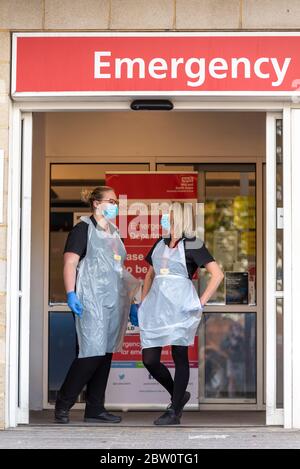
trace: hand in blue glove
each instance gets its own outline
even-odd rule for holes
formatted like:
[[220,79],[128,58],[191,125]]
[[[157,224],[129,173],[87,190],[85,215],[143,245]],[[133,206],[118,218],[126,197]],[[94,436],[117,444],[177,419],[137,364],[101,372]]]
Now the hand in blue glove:
[[83,307],[82,306],[75,292],[73,291],[67,293],[67,303],[70,308],[74,313],[80,317],[82,316]]
[[130,308],[130,316],[129,314],[130,321],[133,326],[137,327],[139,326],[138,319],[138,312],[139,304],[132,304]]

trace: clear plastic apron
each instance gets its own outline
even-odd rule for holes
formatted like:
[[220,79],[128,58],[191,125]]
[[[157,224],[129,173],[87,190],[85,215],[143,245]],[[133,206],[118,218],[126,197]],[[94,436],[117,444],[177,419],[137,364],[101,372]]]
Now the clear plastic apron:
[[185,346],[192,345],[200,322],[202,313],[201,304],[198,295],[192,282],[189,278],[186,265],[184,246],[184,241],[180,240],[176,248],[169,248],[162,239],[155,248],[152,254],[152,259],[155,276],[151,288],[139,308],[138,315],[142,348],[146,348],[170,345],[180,345]]
[[128,272],[123,266],[126,255],[125,247],[115,226],[110,223],[112,234],[101,229],[97,224],[96,228],[89,217],[81,217],[82,221],[88,223],[88,237],[86,255],[80,262],[77,269],[76,292],[83,307],[82,318],[76,317],[76,328],[79,346],[79,358],[104,355],[108,353],[119,351],[122,345],[127,326],[131,302],[140,285],[139,281]]

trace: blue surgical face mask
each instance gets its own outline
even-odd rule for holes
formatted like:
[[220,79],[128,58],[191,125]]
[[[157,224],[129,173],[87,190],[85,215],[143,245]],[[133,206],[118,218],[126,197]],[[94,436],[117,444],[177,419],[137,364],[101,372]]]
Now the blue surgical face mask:
[[161,219],[160,223],[163,229],[167,231],[170,231],[171,226],[170,223],[170,218],[169,214],[163,214],[161,218]]
[[107,219],[115,219],[118,214],[118,206],[114,204],[111,203],[110,202],[102,212],[103,216]]

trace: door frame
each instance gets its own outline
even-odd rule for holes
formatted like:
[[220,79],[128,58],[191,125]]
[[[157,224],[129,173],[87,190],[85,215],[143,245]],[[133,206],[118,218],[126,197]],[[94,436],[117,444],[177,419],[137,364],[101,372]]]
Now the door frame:
[[12,129],[10,143],[8,202],[8,236],[7,249],[8,255],[7,296],[6,369],[6,385],[5,418],[6,426],[14,426],[18,423],[29,423],[29,359],[30,301],[30,270],[31,248],[31,191],[32,183],[31,179],[32,173],[32,113],[17,109],[12,113],[11,124]]
[[[28,344],[22,351],[22,358],[27,365],[23,370],[21,380],[18,379],[18,337],[19,329],[17,320],[19,291],[17,287],[19,272],[16,260],[18,249],[19,224],[20,210],[18,206],[18,182],[20,178],[20,122],[25,113],[60,111],[129,111],[128,99],[110,99],[95,101],[49,101],[41,102],[37,101],[19,102],[11,103],[11,124],[10,128],[9,169],[8,218],[8,274],[7,303],[6,378],[6,427],[15,426],[23,421],[22,412],[18,413],[17,396],[17,389],[20,389],[21,402],[25,402],[28,395],[29,369],[29,339]],[[248,111],[277,112],[283,113],[285,142],[284,153],[284,160],[290,158],[290,139],[289,128],[291,103],[284,104],[283,101],[253,101],[243,101],[243,97],[235,100],[201,100],[184,98],[178,99],[174,97],[174,112],[181,111]],[[28,179],[27,192],[23,198],[23,203],[28,206],[26,222],[31,226],[31,215],[29,205],[31,208],[31,178]],[[291,373],[288,374],[289,366],[288,359],[292,359],[290,347],[286,344],[285,357],[285,374],[290,380],[285,386],[289,392],[291,385]],[[31,148],[27,148],[23,155],[23,168],[31,173]],[[26,236],[24,240],[24,260],[30,267],[30,237]],[[291,252],[287,248],[284,263],[286,280],[291,273]],[[290,333],[290,303],[286,303],[285,308],[285,332],[288,338]],[[285,392],[285,424],[289,426],[290,405],[287,392]],[[286,217],[284,223],[288,234],[285,244],[287,244],[291,234],[289,223],[291,217]],[[21,331],[21,337],[29,336],[28,326],[22,325]],[[29,316],[30,281],[26,286],[26,294]],[[266,159],[266,167],[268,173],[271,162]],[[290,176],[286,173],[285,177],[287,181]],[[285,193],[289,190],[285,183]],[[267,369],[270,361],[267,356]],[[287,196],[285,200],[289,201],[291,197]],[[292,107],[300,107],[295,103]],[[289,212],[292,207],[288,207]]]
[[[284,291],[280,292],[276,291],[276,223],[277,219],[276,212],[276,119],[283,119],[283,114],[270,112],[266,117],[266,161],[270,162],[266,169],[266,189],[269,196],[266,202],[266,239],[268,240],[266,252],[266,264],[268,268],[266,283],[266,362],[266,400],[267,404],[266,409],[266,421],[268,425],[282,425],[284,421],[284,416],[283,409],[278,409],[276,403],[276,372],[277,368],[276,357],[277,342],[276,341],[276,300],[279,298],[284,298]],[[268,357],[274,357],[273,361]]]

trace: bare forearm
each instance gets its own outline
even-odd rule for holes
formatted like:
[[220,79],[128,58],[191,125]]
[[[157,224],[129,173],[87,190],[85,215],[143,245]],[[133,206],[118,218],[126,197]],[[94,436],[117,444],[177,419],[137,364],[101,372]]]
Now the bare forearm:
[[148,293],[151,287],[153,280],[153,276],[149,275],[146,275],[144,282],[143,287],[141,298],[142,302]]
[[207,285],[207,286],[200,299],[202,305],[204,306],[209,300],[213,295],[218,288],[224,277],[225,276],[221,273],[216,275],[212,275]]
[[76,266],[72,263],[66,263],[64,266],[63,274],[65,289],[67,293],[75,290],[76,276]]

